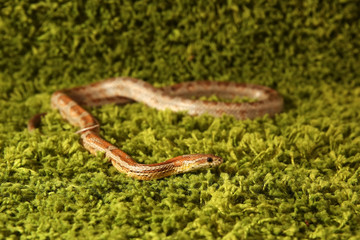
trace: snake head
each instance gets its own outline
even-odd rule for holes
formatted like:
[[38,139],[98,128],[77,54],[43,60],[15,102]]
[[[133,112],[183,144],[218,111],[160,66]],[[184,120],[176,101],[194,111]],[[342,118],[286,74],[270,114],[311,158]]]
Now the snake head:
[[181,156],[182,158],[181,168],[181,172],[187,172],[196,170],[209,168],[214,167],[219,165],[223,162],[223,158],[210,154],[192,154],[188,155],[185,155]]

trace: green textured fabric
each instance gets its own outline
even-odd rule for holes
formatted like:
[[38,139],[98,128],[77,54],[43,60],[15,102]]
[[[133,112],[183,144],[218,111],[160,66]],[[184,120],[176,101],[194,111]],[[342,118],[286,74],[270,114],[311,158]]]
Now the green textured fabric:
[[[0,239],[74,239],[244,239],[360,239],[360,46],[360,1],[245,0],[241,1],[120,1],[44,1],[0,0]],[[142,163],[156,163],[181,154],[204,152],[221,156],[226,160],[219,168],[175,176],[155,181],[138,181],[121,174],[101,155],[93,156],[81,146],[75,127],[60,118],[60,114],[50,108],[50,95],[56,90],[90,83],[114,76],[130,76],[146,80],[157,87],[185,81],[208,79],[222,81],[249,82],[269,86],[279,91],[285,100],[285,111],[274,118],[264,117],[254,120],[237,121],[230,116],[215,118],[208,116],[191,117],[186,114],[155,110],[138,103],[122,106],[109,105],[90,110],[100,122],[102,136],[122,149]],[[26,130],[27,119],[39,112],[48,112],[39,130],[31,134]]]

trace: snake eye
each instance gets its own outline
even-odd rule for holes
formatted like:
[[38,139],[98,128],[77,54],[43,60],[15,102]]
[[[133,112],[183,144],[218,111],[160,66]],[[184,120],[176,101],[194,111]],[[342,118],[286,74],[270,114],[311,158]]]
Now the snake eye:
[[208,156],[207,161],[208,163],[212,163],[213,162],[213,158],[209,157]]

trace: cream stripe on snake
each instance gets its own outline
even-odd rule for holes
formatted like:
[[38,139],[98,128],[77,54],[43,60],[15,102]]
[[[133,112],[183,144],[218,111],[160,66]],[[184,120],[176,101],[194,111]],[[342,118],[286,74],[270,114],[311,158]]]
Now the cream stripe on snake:
[[[80,127],[79,132],[83,146],[93,154],[98,151],[104,152],[106,156],[119,171],[124,173],[131,177],[143,180],[149,180],[161,178],[172,175],[220,165],[224,160],[220,157],[209,154],[195,154],[179,156],[161,163],[151,164],[140,164],[136,162],[126,153],[99,137],[99,124],[96,119],[80,106],[98,106],[110,103],[127,103],[135,101],[144,103],[149,106],[160,110],[169,109],[173,111],[186,111],[191,115],[199,115],[205,113],[215,116],[226,114],[232,115],[239,119],[252,119],[267,114],[271,116],[282,111],[283,105],[283,98],[274,90],[264,86],[249,84],[242,84],[227,82],[220,82],[200,81],[183,83],[161,88],[156,88],[143,81],[128,77],[117,77],[89,85],[58,91],[52,94],[51,101],[52,107],[58,109],[63,117],[73,125]],[[232,99],[236,96],[254,98],[257,102],[243,103],[236,103],[214,102],[188,99],[192,96],[209,96],[214,94],[222,98]],[[36,128],[44,114],[38,114],[29,121],[28,127],[30,131]]]

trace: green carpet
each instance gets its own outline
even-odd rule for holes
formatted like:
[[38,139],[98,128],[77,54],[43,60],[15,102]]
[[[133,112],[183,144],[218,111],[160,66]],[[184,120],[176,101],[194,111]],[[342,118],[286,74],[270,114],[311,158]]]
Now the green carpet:
[[[0,239],[225,239],[360,239],[360,5],[358,1],[339,0],[329,1],[272,0],[214,1],[123,1],[47,1],[0,0]],[[204,79],[262,84],[276,89],[285,99],[285,111],[272,119],[265,117],[254,120],[238,121],[230,116],[215,118],[208,116],[191,117],[186,114],[155,110],[138,103],[121,106],[110,105],[90,110],[101,123],[101,135],[143,163],[156,163],[181,154],[204,152],[222,156],[226,161],[218,168],[148,182],[131,179],[120,173],[102,156],[93,156],[80,145],[76,129],[61,118],[59,112],[50,109],[50,95],[56,90],[95,82],[112,76],[131,76],[145,80],[156,86],[164,86],[179,82]],[[40,129],[33,134],[28,133],[26,125],[29,118],[39,112],[50,112],[42,121]]]

